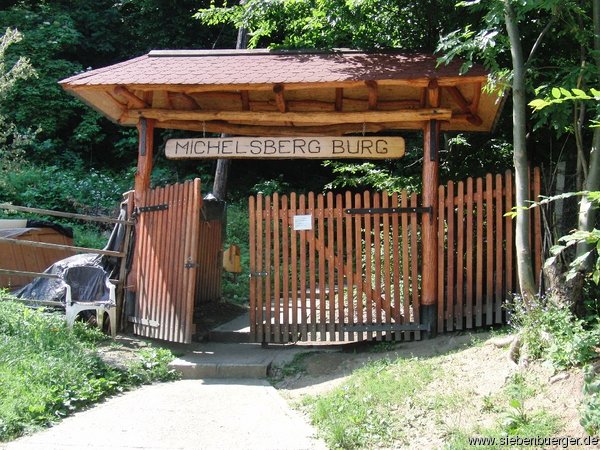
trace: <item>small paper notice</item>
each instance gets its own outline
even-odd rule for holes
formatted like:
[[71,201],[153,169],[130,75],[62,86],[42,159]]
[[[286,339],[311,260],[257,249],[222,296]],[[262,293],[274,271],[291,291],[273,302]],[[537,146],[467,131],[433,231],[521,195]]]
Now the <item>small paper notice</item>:
[[312,230],[313,224],[312,215],[294,215],[293,228],[296,231]]

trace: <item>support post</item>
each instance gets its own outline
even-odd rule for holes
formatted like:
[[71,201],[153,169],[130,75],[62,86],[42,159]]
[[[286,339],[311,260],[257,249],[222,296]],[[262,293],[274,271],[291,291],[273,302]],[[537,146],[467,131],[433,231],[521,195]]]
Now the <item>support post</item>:
[[139,137],[138,158],[137,170],[135,176],[135,203],[137,207],[141,200],[142,193],[150,188],[150,183],[153,161],[154,127],[154,120],[141,118],[137,125]]
[[430,209],[431,213],[423,213],[421,233],[422,239],[422,284],[420,312],[421,324],[428,326],[430,330],[428,337],[434,337],[437,332],[437,304],[438,300],[437,283],[437,277],[438,255],[437,250],[438,240],[437,229],[438,207],[439,165],[439,123],[435,120],[430,120],[424,125],[424,154],[422,174],[422,206]]

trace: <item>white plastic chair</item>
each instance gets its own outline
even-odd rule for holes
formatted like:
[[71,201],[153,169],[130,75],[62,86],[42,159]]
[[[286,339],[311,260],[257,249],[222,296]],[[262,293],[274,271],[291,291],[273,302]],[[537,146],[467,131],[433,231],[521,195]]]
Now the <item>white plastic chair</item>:
[[110,324],[110,332],[112,337],[116,337],[116,306],[115,285],[111,283],[105,271],[101,267],[85,266],[69,268],[65,271],[62,278],[65,283],[66,294],[65,303],[67,324],[72,327],[79,314],[83,311],[95,311],[97,324],[102,330],[104,319],[104,313],[107,313]]

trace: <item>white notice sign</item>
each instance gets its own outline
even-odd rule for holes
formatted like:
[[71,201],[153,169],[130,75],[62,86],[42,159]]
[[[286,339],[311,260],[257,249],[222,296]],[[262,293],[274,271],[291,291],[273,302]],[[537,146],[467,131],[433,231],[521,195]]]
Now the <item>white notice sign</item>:
[[298,231],[312,230],[313,224],[312,215],[295,215],[293,222],[293,230]]

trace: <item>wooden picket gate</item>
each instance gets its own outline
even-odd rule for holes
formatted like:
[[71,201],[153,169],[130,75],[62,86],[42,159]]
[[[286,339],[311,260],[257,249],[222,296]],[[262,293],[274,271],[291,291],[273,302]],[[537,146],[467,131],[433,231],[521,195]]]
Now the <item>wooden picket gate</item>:
[[128,318],[134,325],[134,333],[142,336],[175,342],[190,343],[194,332],[193,316],[198,266],[201,198],[200,179],[192,181],[144,191],[140,203],[136,205],[137,218],[133,273],[137,288],[134,315]]
[[[417,194],[360,193],[341,194],[324,194],[258,196],[249,198],[250,230],[250,325],[252,341],[283,343],[299,340],[326,340],[330,341],[376,339],[394,340],[419,339],[424,328],[420,323],[420,233],[422,210]],[[439,192],[438,229],[438,331],[467,329],[502,322],[504,318],[503,302],[517,286],[514,268],[514,220],[503,215],[515,205],[512,173],[441,185]],[[538,282],[541,268],[541,222],[539,209],[535,208],[531,222],[536,278]],[[540,194],[540,171],[535,169],[532,178],[532,199]]]
[[[418,218],[417,195],[376,193],[346,194],[279,195],[250,197],[250,254],[251,339],[260,342],[287,342],[291,340],[360,340],[374,336],[391,340],[420,334],[418,298],[419,287]],[[381,214],[378,209],[394,208],[399,212]],[[299,218],[306,222],[298,227]]]

